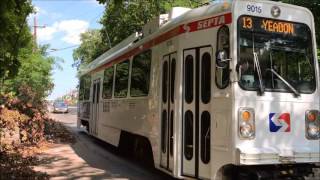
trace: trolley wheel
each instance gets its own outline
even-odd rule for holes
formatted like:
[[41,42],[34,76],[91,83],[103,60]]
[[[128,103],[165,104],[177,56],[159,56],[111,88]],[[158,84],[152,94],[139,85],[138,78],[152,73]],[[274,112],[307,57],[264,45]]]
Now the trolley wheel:
[[119,151],[119,153],[125,156],[126,157],[131,158],[135,161],[140,163],[142,165],[148,167],[154,167],[153,155],[151,145],[148,139],[145,137],[138,135],[133,134],[125,131],[122,131],[120,137],[120,142],[118,147]]

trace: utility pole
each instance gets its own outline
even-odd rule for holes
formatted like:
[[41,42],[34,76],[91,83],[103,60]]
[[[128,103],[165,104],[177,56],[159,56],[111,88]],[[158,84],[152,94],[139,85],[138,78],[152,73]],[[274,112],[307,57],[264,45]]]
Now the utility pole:
[[41,26],[37,25],[37,20],[36,15],[35,13],[34,18],[33,32],[34,42],[35,46],[33,50],[34,52],[37,48],[37,28],[44,28],[47,26],[43,25]]

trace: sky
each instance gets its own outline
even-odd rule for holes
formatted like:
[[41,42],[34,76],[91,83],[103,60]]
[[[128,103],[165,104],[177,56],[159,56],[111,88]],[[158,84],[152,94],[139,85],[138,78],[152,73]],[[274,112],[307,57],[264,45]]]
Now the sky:
[[49,44],[50,48],[48,51],[50,56],[54,56],[62,59],[65,61],[58,63],[62,66],[63,70],[55,69],[53,73],[54,87],[52,94],[47,98],[53,100],[75,89],[78,84],[78,80],[76,76],[77,71],[76,68],[72,67],[73,61],[72,53],[74,49],[80,45],[80,34],[89,29],[100,29],[101,25],[99,21],[103,14],[104,6],[99,4],[96,0],[33,0],[33,4],[37,12],[38,13],[29,15],[28,22],[33,33],[34,16],[36,16],[38,26],[46,26],[43,28],[37,28],[37,41],[39,45]]

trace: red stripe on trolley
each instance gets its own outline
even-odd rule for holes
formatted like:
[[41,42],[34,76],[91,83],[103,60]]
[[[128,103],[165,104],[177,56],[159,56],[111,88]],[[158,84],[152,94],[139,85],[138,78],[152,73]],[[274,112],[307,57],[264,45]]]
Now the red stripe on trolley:
[[230,13],[212,17],[205,19],[200,20],[181,25],[170,30],[141,45],[118,57],[117,57],[109,62],[95,69],[90,72],[91,73],[97,72],[106,68],[113,65],[114,64],[119,62],[124,61],[135,55],[161,43],[176,36],[180,35],[187,32],[194,32],[206,29],[217,27],[222,25],[229,24],[232,22],[232,14]]

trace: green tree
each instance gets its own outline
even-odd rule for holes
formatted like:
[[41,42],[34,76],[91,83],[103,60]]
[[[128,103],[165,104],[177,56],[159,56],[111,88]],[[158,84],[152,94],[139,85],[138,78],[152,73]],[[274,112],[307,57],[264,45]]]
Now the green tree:
[[148,22],[152,19],[160,14],[165,13],[173,7],[177,6],[188,7],[193,8],[208,1],[204,1],[198,0],[199,1],[181,0],[175,0],[177,1],[169,0],[119,0],[97,0],[101,3],[106,3],[106,6],[104,14],[100,22],[103,26],[102,30],[101,28],[102,37],[106,45],[110,40],[111,46],[114,46],[133,33],[142,31],[142,27]]
[[195,7],[207,1],[174,0],[126,0],[97,0],[101,3],[106,4],[105,11],[103,16],[100,22],[104,27],[100,30],[90,30],[86,32],[81,35],[81,40],[82,42],[79,48],[75,49],[73,53],[74,62],[74,66],[79,69],[81,65],[85,65],[91,62],[100,55],[111,47],[114,46],[133,33],[142,31],[142,27],[149,21],[160,14],[166,12],[173,7],[177,6],[190,7]]
[[[87,64],[91,62],[105,51],[109,49],[109,46],[114,46],[130,35],[135,32],[141,32],[144,25],[153,18],[168,11],[173,7],[178,6],[194,8],[209,1],[205,0],[135,0],[96,0],[100,3],[105,4],[105,11],[103,16],[100,21],[103,26],[99,34],[97,29],[87,32],[82,35],[82,43],[80,47],[74,51],[73,55],[75,62],[75,66],[79,68],[80,64]],[[284,2],[294,4],[308,8],[313,12],[316,24],[316,29],[320,29],[320,11],[316,10],[320,8],[320,3],[316,0],[312,0],[307,2],[303,0],[281,0]],[[317,31],[317,42],[320,43],[320,31]]]
[[2,84],[4,79],[8,78],[13,77],[17,74],[20,64],[19,53],[22,48],[28,46],[28,43],[31,41],[32,37],[29,31],[26,20],[27,17],[33,10],[30,0],[1,0],[0,5],[0,26],[1,24],[0,33],[0,79]]
[[73,56],[74,62],[73,66],[78,68],[79,69],[81,65],[85,65],[89,63],[99,56],[100,55],[107,50],[107,44],[104,44],[102,36],[99,30],[89,30],[86,32],[81,34],[81,44],[78,48],[73,51]]
[[40,104],[51,92],[54,86],[52,78],[52,72],[55,67],[61,67],[57,63],[59,59],[47,55],[46,51],[48,47],[47,45],[39,47],[39,49],[34,52],[32,44],[28,46],[30,47],[21,49],[19,55],[19,59],[21,59],[21,65],[16,76],[14,78],[8,79],[4,81],[4,93],[13,93],[18,96],[21,94],[22,87],[28,87],[29,91],[33,93],[32,98],[32,104]]
[[159,11],[163,11],[156,4],[148,1],[144,1],[140,0],[141,1],[124,1],[123,5],[120,6],[114,1],[109,2],[106,6],[105,12],[100,22],[104,26],[101,30],[102,36],[106,44],[110,39],[111,46],[114,46],[133,33],[141,31],[144,24],[145,24],[152,18],[159,14]]

